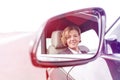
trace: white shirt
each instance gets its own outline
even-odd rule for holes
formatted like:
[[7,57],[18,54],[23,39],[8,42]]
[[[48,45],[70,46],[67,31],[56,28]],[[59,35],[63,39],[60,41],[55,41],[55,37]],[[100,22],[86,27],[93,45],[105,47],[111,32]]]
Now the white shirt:
[[74,54],[82,54],[82,53],[79,49],[79,52],[76,51],[70,48],[67,48]]

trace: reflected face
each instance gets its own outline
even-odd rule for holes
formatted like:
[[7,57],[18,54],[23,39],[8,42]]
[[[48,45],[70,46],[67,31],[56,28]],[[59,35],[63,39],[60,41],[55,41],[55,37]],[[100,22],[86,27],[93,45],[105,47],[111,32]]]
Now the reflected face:
[[69,48],[76,50],[78,47],[78,45],[81,40],[81,38],[79,34],[76,30],[71,30],[69,33],[69,35],[67,39],[67,44]]

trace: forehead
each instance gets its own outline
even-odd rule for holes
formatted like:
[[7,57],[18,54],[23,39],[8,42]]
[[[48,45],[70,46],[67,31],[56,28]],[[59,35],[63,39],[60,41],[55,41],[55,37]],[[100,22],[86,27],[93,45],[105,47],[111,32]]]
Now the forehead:
[[74,30],[70,30],[68,34],[79,34],[79,32],[77,30],[73,29]]

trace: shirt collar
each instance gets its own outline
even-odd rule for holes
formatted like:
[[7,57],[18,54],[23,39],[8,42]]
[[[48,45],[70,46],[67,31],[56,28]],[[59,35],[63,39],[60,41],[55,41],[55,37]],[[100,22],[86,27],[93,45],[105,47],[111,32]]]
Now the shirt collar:
[[82,53],[79,49],[79,52],[76,51],[70,48],[67,48],[74,54],[82,54]]

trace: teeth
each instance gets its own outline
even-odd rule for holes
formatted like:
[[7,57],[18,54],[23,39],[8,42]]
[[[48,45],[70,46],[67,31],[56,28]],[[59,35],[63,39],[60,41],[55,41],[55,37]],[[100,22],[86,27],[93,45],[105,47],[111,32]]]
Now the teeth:
[[76,43],[70,43],[74,45]]

